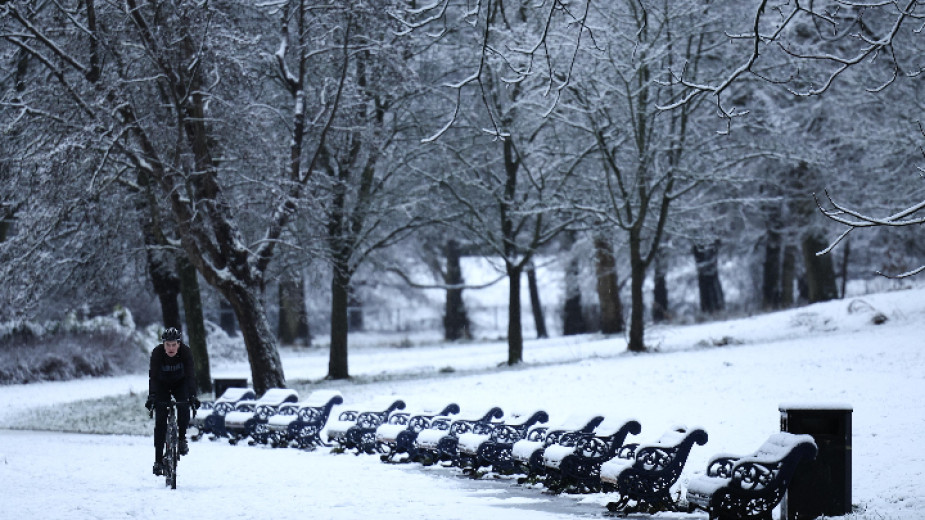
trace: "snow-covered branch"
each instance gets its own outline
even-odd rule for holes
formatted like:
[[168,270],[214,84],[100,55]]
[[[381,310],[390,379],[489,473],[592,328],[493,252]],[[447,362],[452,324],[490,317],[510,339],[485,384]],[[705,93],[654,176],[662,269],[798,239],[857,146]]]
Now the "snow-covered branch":
[[[925,210],[925,200],[885,217],[874,217],[848,207],[835,201],[826,189],[825,195],[830,207],[823,206],[816,194],[812,194],[817,206],[824,216],[847,227],[828,247],[816,253],[818,257],[829,253],[853,231],[860,228],[881,227],[901,227],[925,224],[925,217],[915,217],[920,212]],[[878,274],[893,278],[901,278],[913,276],[925,270],[925,265],[916,269],[897,275],[888,275],[878,272]]]

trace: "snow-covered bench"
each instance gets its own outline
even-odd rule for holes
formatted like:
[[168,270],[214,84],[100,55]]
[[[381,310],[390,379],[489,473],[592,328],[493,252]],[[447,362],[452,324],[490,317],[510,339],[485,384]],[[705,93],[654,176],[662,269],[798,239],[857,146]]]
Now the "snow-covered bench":
[[573,435],[564,439],[565,443],[558,443],[547,447],[543,453],[543,462],[546,472],[544,484],[551,492],[592,492],[599,491],[601,487],[599,475],[603,463],[618,455],[621,449],[625,450],[624,444],[629,434],[638,435],[642,427],[636,420],[619,420],[608,418],[597,425],[591,435]]
[[377,448],[375,432],[377,427],[387,422],[390,415],[397,410],[402,410],[407,406],[402,399],[389,398],[372,404],[369,411],[347,410],[340,412],[337,420],[329,422],[327,429],[328,441],[334,441],[342,450],[353,449],[358,453],[375,453]]
[[279,407],[286,403],[293,403],[298,401],[298,394],[295,390],[289,389],[274,388],[269,390],[257,400],[242,400],[237,403],[234,411],[228,412],[225,416],[225,423],[226,429],[230,435],[229,443],[236,444],[244,438],[251,437],[250,443],[265,442],[269,434],[267,423],[268,419],[278,411]]
[[514,443],[524,438],[531,427],[538,423],[544,423],[548,421],[548,414],[542,410],[536,410],[529,413],[510,413],[505,415],[503,423],[494,424],[489,434],[472,432],[459,435],[457,454],[454,464],[465,470],[474,471],[484,467],[491,467],[493,471],[500,473],[509,473],[513,470],[512,447]]
[[753,454],[742,457],[725,454],[716,455],[709,462],[706,473],[692,479],[687,488],[687,500],[692,507],[708,511],[710,520],[725,520],[740,519],[771,520],[773,510],[781,501],[800,462],[804,458],[811,460],[816,457],[817,447],[811,436],[782,432],[771,435]]
[[485,410],[475,411],[468,410],[453,417],[435,417],[430,427],[421,431],[415,441],[416,459],[426,465],[441,461],[453,461],[457,456],[458,436],[466,433],[489,434],[494,425],[493,420],[503,417],[503,410],[498,407],[492,407]]
[[600,469],[600,479],[604,484],[604,491],[615,491],[618,495],[618,500],[607,504],[608,511],[624,513],[639,511],[653,512],[678,509],[670,494],[670,488],[678,481],[694,443],[704,445],[708,439],[707,433],[701,428],[690,429],[679,427],[664,433],[654,444],[639,444],[631,457],[616,457],[603,464]]
[[335,405],[343,403],[343,395],[337,390],[316,390],[310,394],[308,398],[298,403],[287,403],[280,406],[278,412],[269,418],[267,423],[270,433],[270,441],[274,447],[287,446],[291,445],[304,449],[313,449],[319,445],[323,444],[320,435],[328,420],[332,409]]
[[225,390],[221,396],[214,401],[203,401],[196,415],[191,419],[190,426],[197,429],[197,433],[191,436],[191,440],[199,440],[204,434],[210,434],[213,440],[218,437],[227,437],[228,433],[225,427],[225,415],[234,410],[236,404],[242,400],[252,400],[257,397],[253,389],[232,387]]
[[447,417],[459,413],[460,409],[456,403],[451,403],[442,407],[424,405],[419,409],[411,411],[407,410],[393,413],[386,424],[380,425],[376,430],[376,439],[378,451],[384,455],[380,456],[384,462],[395,462],[397,457],[402,454],[406,454],[408,459],[412,459],[415,454],[415,441],[419,433],[425,429],[430,428],[435,417]]
[[511,452],[514,467],[516,471],[527,475],[526,479],[534,479],[545,474],[545,467],[543,463],[543,453],[546,448],[557,443],[574,446],[577,438],[592,434],[594,429],[604,420],[604,416],[583,416],[571,415],[561,422],[551,425],[538,425],[531,428],[523,439],[517,441],[513,444]]

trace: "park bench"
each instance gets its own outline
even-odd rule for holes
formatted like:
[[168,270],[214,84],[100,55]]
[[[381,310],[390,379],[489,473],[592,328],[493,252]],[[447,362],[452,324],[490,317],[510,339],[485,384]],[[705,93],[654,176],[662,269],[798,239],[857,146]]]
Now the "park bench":
[[402,410],[407,406],[403,400],[390,398],[372,405],[373,409],[368,411],[346,410],[340,413],[336,421],[330,421],[327,428],[328,441],[336,442],[340,450],[354,449],[357,454],[364,453],[372,454],[376,452],[377,448],[375,432],[377,427],[387,422],[390,415],[398,410]]
[[592,434],[594,429],[604,420],[603,416],[596,416],[590,417],[573,415],[568,417],[563,421],[554,425],[536,425],[529,430],[524,438],[517,441],[513,444],[511,451],[513,465],[515,471],[526,475],[525,481],[535,479],[545,474],[545,467],[543,463],[543,452],[548,446],[561,443],[574,445],[574,439],[580,436]]
[[490,467],[495,473],[512,473],[514,466],[512,456],[512,448],[514,443],[524,438],[531,427],[539,423],[544,423],[548,421],[548,414],[540,409],[529,413],[513,413],[504,416],[504,421],[493,425],[489,433],[479,433],[471,432],[458,435],[457,456],[453,464],[465,470],[474,472],[484,467]]
[[446,417],[459,413],[460,409],[455,402],[442,407],[425,406],[417,410],[411,411],[406,410],[394,413],[390,416],[388,422],[379,426],[376,430],[376,439],[378,451],[382,454],[381,459],[385,462],[396,462],[399,455],[406,454],[406,460],[411,460],[415,455],[415,441],[419,433],[425,429],[430,428],[435,417]]
[[197,433],[191,436],[191,440],[199,440],[204,434],[209,434],[213,440],[219,437],[225,437],[229,435],[225,427],[225,416],[228,412],[233,411],[237,403],[243,400],[252,400],[256,398],[255,390],[248,388],[237,388],[233,387],[225,390],[221,396],[214,401],[203,401],[197,413],[191,420],[190,426],[197,429]]
[[343,398],[341,392],[334,390],[316,390],[310,394],[307,399],[298,403],[287,403],[280,406],[278,412],[268,419],[268,427],[270,431],[270,442],[274,447],[293,446],[303,449],[313,449],[323,443],[320,435],[330,416],[331,411],[335,405],[343,403]]
[[681,427],[665,433],[654,444],[640,444],[631,452],[622,453],[602,465],[600,469],[600,477],[605,491],[618,493],[619,499],[607,505],[607,509],[613,512],[627,513],[637,511],[652,513],[659,511],[678,511],[677,504],[671,499],[670,488],[678,481],[694,443],[704,445],[708,439],[707,433],[702,429],[688,429]]
[[270,433],[267,425],[268,419],[278,411],[279,407],[286,403],[293,403],[298,401],[298,393],[291,389],[274,388],[269,390],[256,400],[242,400],[237,403],[234,411],[228,412],[225,416],[225,425],[230,437],[229,444],[236,444],[244,438],[251,437],[250,445],[259,442],[265,442]]
[[724,454],[714,456],[708,464],[707,472],[692,479],[688,486],[686,498],[691,508],[703,509],[709,513],[710,520],[772,520],[772,511],[781,501],[801,460],[811,460],[816,457],[817,447],[811,436],[782,432],[771,435],[753,454],[740,457]]
[[421,431],[415,441],[415,460],[427,465],[442,461],[455,461],[457,454],[458,436],[466,433],[489,434],[494,424],[492,420],[499,419],[504,415],[502,409],[498,407],[492,407],[485,410],[481,410],[476,412],[468,411],[453,417],[435,417],[430,427]]
[[595,427],[592,434],[565,434],[559,443],[548,446],[543,453],[543,462],[546,473],[544,484],[551,492],[595,492],[601,490],[600,475],[601,465],[616,456],[623,447],[628,434],[639,435],[642,426],[636,420],[624,420],[606,419]]

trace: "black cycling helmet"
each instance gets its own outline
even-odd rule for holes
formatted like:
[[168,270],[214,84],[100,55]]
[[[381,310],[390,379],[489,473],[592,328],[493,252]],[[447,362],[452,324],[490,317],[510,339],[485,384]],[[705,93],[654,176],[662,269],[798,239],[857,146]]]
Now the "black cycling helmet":
[[163,342],[172,341],[181,341],[181,334],[179,330],[173,327],[169,327],[162,333],[161,339]]

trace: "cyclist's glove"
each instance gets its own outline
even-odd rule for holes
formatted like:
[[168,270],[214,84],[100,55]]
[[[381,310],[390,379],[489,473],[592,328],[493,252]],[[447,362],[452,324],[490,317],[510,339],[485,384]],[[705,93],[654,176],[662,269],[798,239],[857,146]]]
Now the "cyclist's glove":
[[145,403],[145,407],[149,412],[153,411],[154,403],[151,397],[149,396],[146,401]]

